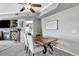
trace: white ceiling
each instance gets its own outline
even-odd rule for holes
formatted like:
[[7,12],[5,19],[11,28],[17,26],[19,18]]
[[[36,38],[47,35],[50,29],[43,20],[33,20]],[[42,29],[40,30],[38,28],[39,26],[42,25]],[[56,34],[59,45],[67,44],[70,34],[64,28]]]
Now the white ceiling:
[[[37,14],[39,14],[39,13],[36,14],[33,14],[27,11],[26,9],[24,12],[19,13],[19,11],[23,7],[23,5],[17,3],[0,3],[0,19],[12,19],[13,18],[14,19],[14,18],[17,18],[18,19],[18,18],[28,18],[28,19],[31,18],[32,19],[34,16],[37,16]],[[51,9],[51,11],[50,11],[45,14],[42,15],[41,18],[43,18],[51,15],[61,11],[60,12],[64,10],[79,5],[79,4],[75,4],[73,3],[71,4],[70,3],[68,4],[68,3],[63,4],[63,3],[59,3],[57,7],[55,10],[53,10],[53,6],[54,6],[54,4],[56,4],[56,3],[53,3],[52,6],[47,7],[48,5],[50,5],[50,3],[43,3],[41,4],[42,6],[41,8],[33,8],[36,12],[40,12],[40,14]],[[18,12],[19,15],[16,15],[16,14]],[[41,13],[40,10],[43,10]],[[46,7],[47,9],[43,8]],[[45,9],[44,11],[43,9]],[[52,8],[51,7],[52,7]],[[48,10],[47,9],[48,9]],[[25,12],[26,12],[26,13]]]
[[19,4],[13,3],[0,3],[0,14],[5,13],[12,13],[19,12],[20,8],[21,8],[23,7]]
[[[15,3],[0,3],[0,14],[11,13],[15,13],[19,12],[19,11],[23,6],[21,4]],[[40,8],[36,8],[35,6],[34,10],[37,12],[43,8],[47,5],[49,4],[47,3],[42,3],[41,5],[43,6]]]

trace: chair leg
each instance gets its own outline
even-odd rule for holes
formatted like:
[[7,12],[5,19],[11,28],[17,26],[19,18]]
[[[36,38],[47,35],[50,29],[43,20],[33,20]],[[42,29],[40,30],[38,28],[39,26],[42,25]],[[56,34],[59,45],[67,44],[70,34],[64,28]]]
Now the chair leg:
[[48,50],[51,55],[54,54],[49,50]]
[[26,50],[26,46],[25,44],[25,49],[23,50]]
[[53,46],[49,46],[52,51],[54,51]]
[[33,57],[35,55],[33,52]]
[[26,54],[28,52],[28,48],[25,44],[25,49],[23,50],[26,50]]
[[30,49],[29,51],[29,57],[30,55]]
[[26,47],[26,53],[28,53],[28,47]]
[[54,53],[54,47],[52,46],[51,48]]
[[49,46],[50,50],[48,50],[51,55],[52,55],[54,51],[53,46],[49,45],[51,46]]

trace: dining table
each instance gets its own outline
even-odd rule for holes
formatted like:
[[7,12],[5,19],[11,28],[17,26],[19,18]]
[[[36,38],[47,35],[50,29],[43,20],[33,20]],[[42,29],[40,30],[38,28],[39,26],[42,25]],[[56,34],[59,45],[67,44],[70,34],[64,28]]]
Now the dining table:
[[[42,45],[44,47],[44,51],[43,51],[44,54],[48,51],[52,54],[51,51],[54,51],[54,48],[53,47],[56,46],[58,43],[57,41],[59,40],[55,38],[42,38],[43,42],[40,41],[36,41],[37,44]],[[50,50],[48,48],[50,48]],[[51,50],[51,51],[50,51]]]

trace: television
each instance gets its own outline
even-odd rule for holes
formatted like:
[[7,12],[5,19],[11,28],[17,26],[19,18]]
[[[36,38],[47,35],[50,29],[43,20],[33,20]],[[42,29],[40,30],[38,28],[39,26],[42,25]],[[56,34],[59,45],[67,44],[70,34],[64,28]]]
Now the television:
[[0,28],[10,28],[10,20],[0,20]]

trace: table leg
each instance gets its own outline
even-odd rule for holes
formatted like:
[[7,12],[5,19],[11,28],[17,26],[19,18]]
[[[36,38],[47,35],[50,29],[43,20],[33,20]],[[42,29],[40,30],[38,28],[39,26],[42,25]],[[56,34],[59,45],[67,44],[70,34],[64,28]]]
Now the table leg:
[[44,48],[43,54],[46,54],[47,50],[47,47],[45,45]]
[[51,41],[48,45],[49,49],[48,50],[51,55],[52,55],[54,51],[53,46],[51,46]]
[[54,51],[53,48],[53,46],[51,46],[51,41],[48,45],[48,48],[49,46],[51,50]]

